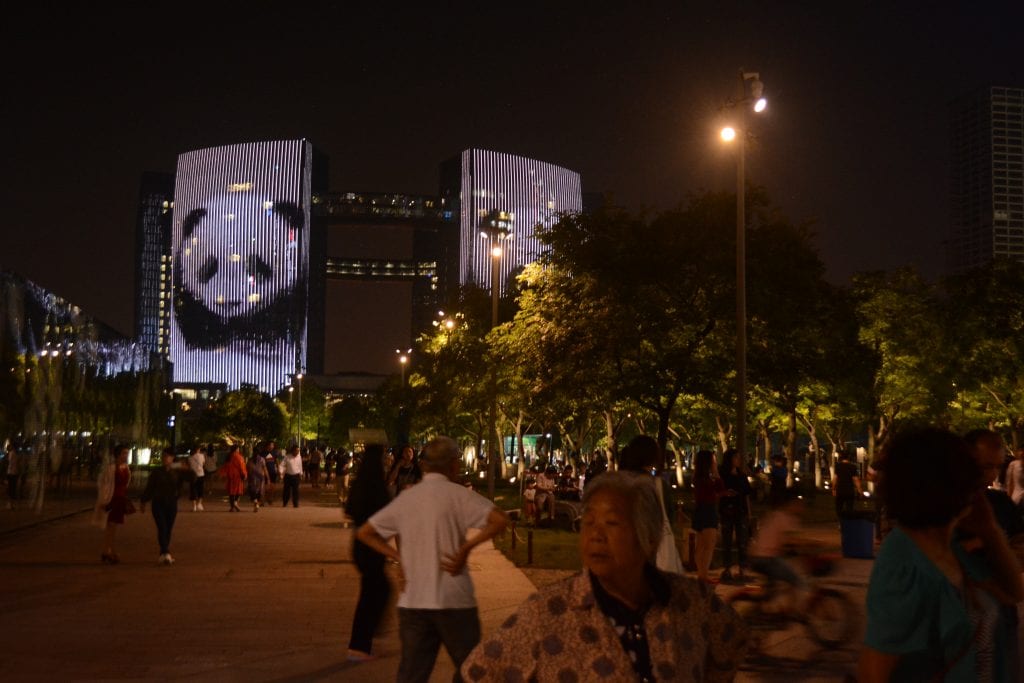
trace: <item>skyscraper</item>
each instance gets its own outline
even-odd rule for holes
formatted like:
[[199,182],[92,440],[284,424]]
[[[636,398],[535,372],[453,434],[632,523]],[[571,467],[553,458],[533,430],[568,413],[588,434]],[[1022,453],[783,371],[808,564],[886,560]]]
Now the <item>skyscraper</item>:
[[458,255],[459,259],[458,276],[460,284],[474,284],[489,290],[491,282],[491,241],[496,233],[502,235],[499,288],[503,291],[512,272],[538,258],[541,246],[534,233],[538,225],[551,226],[558,218],[558,214],[580,212],[582,208],[581,180],[578,173],[555,165],[510,154],[477,149],[467,149],[458,156],[445,162],[441,168],[441,198],[458,213],[460,224]]
[[136,292],[135,335],[137,342],[150,351],[155,352],[166,358],[169,352],[169,319],[171,304],[171,223],[173,205],[174,183],[173,175],[166,173],[148,172],[143,174],[140,187],[139,206],[136,228],[136,258],[135,281]]
[[982,265],[996,258],[1011,258],[1024,261],[1024,88],[987,87],[953,102],[951,106],[951,227],[948,256],[950,269],[959,270]]

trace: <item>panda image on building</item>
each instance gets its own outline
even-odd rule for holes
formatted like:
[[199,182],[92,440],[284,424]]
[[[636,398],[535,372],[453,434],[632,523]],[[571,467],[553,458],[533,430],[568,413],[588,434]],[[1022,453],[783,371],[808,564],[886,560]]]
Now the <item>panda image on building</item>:
[[295,350],[305,334],[307,275],[302,250],[302,234],[307,225],[303,210],[295,203],[260,196],[249,188],[239,191],[214,195],[186,212],[181,223],[180,239],[173,252],[173,322],[180,334],[189,364],[206,355],[210,356],[199,365],[208,367],[206,381],[226,381],[226,376],[237,372],[237,367],[259,363],[281,365],[287,371],[295,366]]

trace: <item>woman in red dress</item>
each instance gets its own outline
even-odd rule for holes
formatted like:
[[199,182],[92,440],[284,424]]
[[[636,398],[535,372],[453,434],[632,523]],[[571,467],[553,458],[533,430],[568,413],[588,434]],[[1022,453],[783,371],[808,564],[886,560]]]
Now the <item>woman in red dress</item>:
[[233,445],[227,461],[221,470],[221,476],[225,478],[227,491],[230,503],[230,511],[240,511],[238,501],[243,494],[247,477],[247,472],[244,458],[239,445]]
[[104,538],[101,561],[106,564],[116,564],[120,559],[114,550],[114,543],[117,526],[123,524],[126,515],[135,512],[134,507],[128,499],[128,488],[131,478],[131,472],[128,464],[129,450],[127,446],[119,445],[113,449],[114,460],[106,464],[98,479],[98,495],[94,515],[94,521],[104,528]]

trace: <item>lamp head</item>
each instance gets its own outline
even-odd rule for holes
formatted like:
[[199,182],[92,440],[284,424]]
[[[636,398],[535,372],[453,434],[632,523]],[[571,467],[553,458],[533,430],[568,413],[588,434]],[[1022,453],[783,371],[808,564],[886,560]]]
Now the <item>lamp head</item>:
[[729,126],[727,126],[722,129],[720,134],[723,141],[728,142],[732,142],[736,137],[736,130]]

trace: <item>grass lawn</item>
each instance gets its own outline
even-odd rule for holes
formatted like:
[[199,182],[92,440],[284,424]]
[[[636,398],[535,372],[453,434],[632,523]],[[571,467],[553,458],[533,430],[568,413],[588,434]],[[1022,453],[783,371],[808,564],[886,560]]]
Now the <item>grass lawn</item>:
[[[571,571],[577,571],[582,567],[579,552],[579,533],[559,528],[535,528],[523,525],[516,525],[494,540],[494,545],[518,567],[541,569],[551,569]],[[531,534],[533,547],[532,562],[529,557],[529,545]]]

